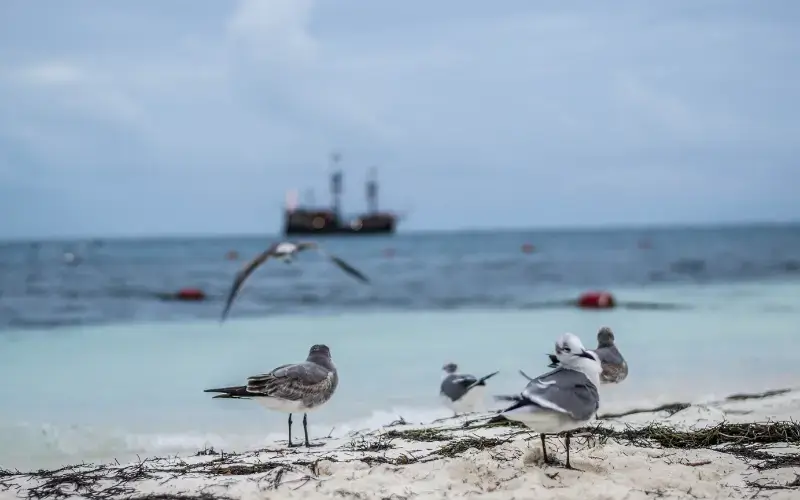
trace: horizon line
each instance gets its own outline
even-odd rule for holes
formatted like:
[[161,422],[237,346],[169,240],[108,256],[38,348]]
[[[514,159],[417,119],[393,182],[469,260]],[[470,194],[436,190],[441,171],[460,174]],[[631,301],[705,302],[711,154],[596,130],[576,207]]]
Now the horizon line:
[[[417,229],[380,235],[366,235],[366,239],[384,236],[407,236],[433,234],[471,233],[501,233],[534,231],[549,232],[597,232],[619,230],[640,231],[672,229],[709,229],[743,227],[767,227],[800,225],[800,219],[793,220],[772,220],[700,222],[617,223],[582,225],[490,227],[484,226],[433,229]],[[261,237],[267,238],[302,239],[313,239],[319,237],[330,238],[338,235],[307,235],[303,238],[288,238],[281,232],[253,232],[243,233],[154,233],[107,235],[59,235],[43,237],[28,236],[15,238],[0,238],[2,244],[67,242],[88,241],[109,241],[195,239],[245,239]],[[352,235],[345,238],[351,239]]]

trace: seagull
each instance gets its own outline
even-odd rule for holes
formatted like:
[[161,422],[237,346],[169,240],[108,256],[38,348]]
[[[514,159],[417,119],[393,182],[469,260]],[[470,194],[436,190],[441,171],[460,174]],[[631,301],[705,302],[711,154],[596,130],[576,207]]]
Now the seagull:
[[594,351],[598,356],[601,362],[602,368],[602,372],[600,378],[601,383],[605,384],[610,383],[616,384],[626,379],[628,374],[628,366],[626,361],[616,346],[614,334],[610,328],[602,326],[597,335],[598,346]]
[[323,444],[310,444],[308,436],[306,413],[321,407],[330,400],[338,385],[338,373],[332,361],[329,347],[321,344],[311,346],[306,362],[282,365],[268,373],[249,377],[246,385],[203,390],[208,393],[222,393],[213,398],[244,399],[252,399],[262,404],[268,409],[289,413],[288,423],[289,429],[289,447],[297,446],[292,441],[291,433],[292,427],[292,412],[305,412],[302,419],[306,447],[320,446]]
[[226,304],[222,314],[222,320],[224,321],[238,292],[246,279],[262,264],[270,258],[279,259],[289,264],[296,258],[298,253],[302,251],[311,249],[315,250],[326,257],[341,269],[355,278],[365,283],[369,283],[369,279],[359,271],[351,266],[341,259],[322,250],[316,242],[301,242],[283,241],[272,245],[253,259],[237,274],[232,287],[227,298]]
[[455,416],[461,413],[475,411],[478,402],[482,401],[486,387],[486,380],[500,372],[496,371],[479,379],[472,375],[468,374],[460,374],[456,373],[458,366],[454,363],[447,363],[442,367],[444,374],[440,388],[440,396],[444,404],[453,411]]
[[497,400],[514,401],[513,405],[499,413],[507,419],[521,422],[530,428],[540,433],[544,462],[548,461],[545,443],[545,435],[566,431],[566,467],[572,470],[569,453],[570,431],[583,426],[595,417],[600,401],[598,390],[599,379],[602,369],[597,353],[586,350],[578,337],[570,333],[564,333],[556,344],[559,355],[559,367],[535,378],[528,377],[524,372],[519,371],[529,382],[525,388],[518,396],[496,396]]
[[[597,355],[601,362],[602,370],[600,377],[600,384],[616,384],[625,380],[628,374],[628,367],[626,361],[617,348],[614,341],[615,339],[612,330],[608,327],[602,327],[597,334],[598,346],[594,351]],[[560,363],[559,358],[562,356],[557,343],[556,348],[557,354],[548,354],[551,363],[547,367],[556,368]]]

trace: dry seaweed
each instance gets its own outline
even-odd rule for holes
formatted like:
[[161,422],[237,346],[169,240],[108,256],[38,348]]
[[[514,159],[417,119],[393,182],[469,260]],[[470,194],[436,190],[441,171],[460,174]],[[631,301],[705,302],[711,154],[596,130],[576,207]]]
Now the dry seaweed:
[[726,398],[727,401],[737,401],[758,399],[762,399],[776,396],[788,393],[793,389],[780,389],[767,391],[760,393],[745,393],[735,394],[731,395]]
[[[160,459],[147,459],[128,466],[114,465],[75,465],[52,470],[40,470],[28,473],[4,471],[0,478],[0,491],[16,490],[20,496],[33,500],[46,499],[61,499],[78,496],[92,500],[108,500],[122,497],[129,498],[151,498],[142,496],[131,496],[136,492],[135,484],[149,479],[158,479],[165,481],[192,474],[198,474],[206,476],[239,476],[265,474],[259,481],[265,483],[268,488],[276,489],[281,485],[283,476],[287,471],[296,470],[296,464],[281,462],[266,462],[246,463],[236,462],[237,455],[227,454],[206,462],[188,463],[181,460],[167,461]],[[35,484],[23,490],[11,480],[23,477],[32,479]],[[160,495],[153,498],[176,499],[183,498],[200,499],[200,495]],[[225,498],[207,493],[201,497],[207,500]]]
[[[175,500],[214,500],[226,497],[209,493],[136,496],[138,484],[149,479],[164,482],[187,476],[214,478],[246,476],[264,489],[274,489],[291,482],[323,481],[318,476],[319,461],[361,461],[371,465],[384,464],[396,467],[443,458],[456,458],[471,450],[492,450],[511,440],[518,432],[511,430],[499,436],[487,437],[472,435],[464,436],[460,428],[422,428],[404,430],[392,429],[385,432],[357,437],[338,451],[344,451],[347,458],[317,455],[318,460],[310,461],[308,456],[293,450],[267,450],[271,458],[263,461],[264,451],[237,455],[208,449],[198,452],[198,461],[151,459],[128,465],[80,465],[26,473],[0,469],[0,491],[13,490],[19,497],[31,500],[60,499],[77,496],[93,500],[109,500],[117,498]],[[762,470],[800,466],[800,454],[771,454],[765,446],[780,443],[800,445],[800,424],[789,421],[739,424],[724,422],[714,426],[681,430],[656,423],[641,427],[607,428],[603,424],[574,431],[573,435],[604,441],[610,439],[637,447],[681,449],[685,450],[710,449],[731,454],[752,462],[755,469]],[[441,446],[433,450],[396,454],[399,450],[392,441],[396,439],[420,442],[442,442]],[[785,484],[754,482],[751,487],[759,489],[798,488],[797,480]],[[518,451],[512,447],[489,452],[494,460],[507,460]],[[706,462],[682,462],[686,466],[699,467]],[[223,482],[213,481],[217,487],[222,487]]]
[[691,406],[691,403],[670,403],[651,408],[639,408],[617,413],[610,413],[599,415],[597,416],[597,420],[602,420],[622,417],[642,413],[654,413],[664,411],[670,416]]
[[442,429],[436,428],[418,428],[420,429],[399,430],[393,429],[386,432],[384,436],[389,439],[403,439],[409,441],[428,442],[447,441],[453,438],[446,435]]
[[375,452],[387,450],[394,447],[391,442],[391,437],[387,436],[387,434],[380,434],[376,435],[361,435],[354,438],[351,441],[347,446],[350,451],[365,452]]
[[495,447],[509,441],[495,438],[491,438],[476,436],[469,437],[452,440],[434,452],[435,454],[451,458],[458,456],[471,449],[483,450]]
[[581,430],[593,434],[597,434],[640,447],[648,447],[655,443],[664,448],[687,449],[710,448],[723,445],[735,446],[772,444],[777,443],[800,443],[800,424],[791,421],[787,422],[743,423],[722,422],[714,426],[687,430],[678,430],[662,424],[656,423],[636,428],[629,426],[622,430],[614,430],[599,426]]
[[782,484],[774,482],[764,482],[761,480],[750,481],[746,481],[747,486],[760,490],[768,490],[791,489],[800,489],[800,475],[795,474],[795,478],[791,481]]
[[222,495],[215,495],[205,492],[193,495],[187,494],[165,494],[167,493],[156,494],[138,495],[126,497],[126,500],[234,500],[233,497]]

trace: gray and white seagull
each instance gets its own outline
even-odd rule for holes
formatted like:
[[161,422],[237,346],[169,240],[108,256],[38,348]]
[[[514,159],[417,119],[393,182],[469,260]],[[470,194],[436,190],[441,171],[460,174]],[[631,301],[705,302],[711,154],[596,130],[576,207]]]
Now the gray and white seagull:
[[281,260],[289,265],[296,257],[299,252],[307,250],[315,250],[336,265],[345,272],[362,282],[369,283],[368,277],[338,257],[326,252],[315,242],[304,242],[282,241],[274,244],[248,262],[242,270],[237,273],[232,287],[228,295],[221,319],[225,320],[236,296],[246,279],[262,264],[270,258]]
[[611,383],[615,384],[623,381],[627,378],[628,372],[628,366],[626,361],[616,346],[614,334],[610,328],[606,327],[602,327],[597,334],[598,347],[594,351],[600,359],[603,370],[600,377],[601,384]]
[[535,378],[531,378],[521,371],[519,372],[530,381],[520,395],[510,396],[496,396],[497,400],[514,401],[513,405],[501,411],[500,415],[510,420],[518,421],[540,434],[544,461],[548,462],[544,435],[558,433],[566,431],[566,467],[571,468],[569,451],[570,439],[570,431],[583,426],[594,418],[599,407],[600,401],[598,390],[599,378],[602,368],[596,353],[586,350],[578,337],[570,333],[564,333],[557,343],[559,354],[559,366],[553,370]]
[[458,366],[454,363],[446,363],[443,367],[444,373],[440,388],[440,397],[445,406],[452,410],[456,416],[460,413],[475,411],[476,407],[482,400],[485,393],[486,385],[486,381],[490,378],[496,375],[498,371],[489,374],[479,379],[472,375],[468,374],[457,373]]
[[322,445],[309,443],[307,424],[307,413],[320,408],[329,401],[336,389],[339,381],[337,369],[333,363],[328,345],[317,344],[311,347],[306,361],[300,363],[282,365],[265,374],[249,377],[246,385],[203,390],[208,393],[221,393],[213,398],[242,399],[252,399],[269,409],[289,413],[288,421],[289,431],[289,447],[297,446],[292,442],[292,413],[303,412],[303,427],[306,447]]
[[[626,361],[615,344],[615,339],[613,331],[608,327],[602,327],[597,334],[598,347],[593,350],[597,355],[600,360],[602,368],[600,379],[600,384],[616,384],[626,380],[628,373],[628,366]],[[548,354],[551,362],[549,368],[556,368],[559,364],[559,359],[562,355],[557,344],[555,354]]]

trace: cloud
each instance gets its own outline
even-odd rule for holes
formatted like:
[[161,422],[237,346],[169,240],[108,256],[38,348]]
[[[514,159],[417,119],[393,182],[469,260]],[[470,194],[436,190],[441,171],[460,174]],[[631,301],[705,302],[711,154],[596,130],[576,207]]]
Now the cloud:
[[[797,174],[793,154],[799,124],[791,105],[800,95],[793,83],[800,74],[795,27],[799,9],[787,1],[756,8],[746,2],[645,4],[624,0],[614,12],[593,3],[539,4],[515,0],[494,6],[478,1],[370,5],[353,0],[331,4],[310,0],[245,0],[235,3],[179,0],[168,4],[146,1],[116,6],[97,1],[56,7],[46,19],[25,3],[9,2],[0,36],[0,164],[0,178],[43,215],[55,209],[37,193],[56,188],[62,209],[76,214],[68,225],[53,224],[53,232],[90,233],[137,231],[228,230],[234,218],[240,230],[277,229],[285,189],[308,186],[325,189],[325,158],[332,148],[342,149],[347,167],[345,206],[355,211],[363,206],[360,178],[368,165],[381,164],[383,207],[415,208],[405,227],[441,227],[504,224],[512,225],[626,223],[635,212],[655,220],[683,222],[704,219],[703,211],[724,219],[800,215],[786,181]],[[24,234],[25,223],[0,225],[0,234]],[[162,211],[179,202],[187,206],[166,222]],[[752,197],[747,213],[741,212],[740,196]],[[593,210],[600,191],[608,210]],[[148,201],[130,216],[137,199]],[[206,213],[202,223],[188,214]],[[680,200],[695,196],[698,206]],[[44,218],[30,227],[48,227]]]

